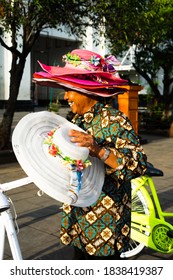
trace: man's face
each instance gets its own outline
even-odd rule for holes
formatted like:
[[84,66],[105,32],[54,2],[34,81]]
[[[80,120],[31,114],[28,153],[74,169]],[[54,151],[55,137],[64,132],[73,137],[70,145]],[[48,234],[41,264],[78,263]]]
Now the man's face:
[[81,93],[74,91],[69,91],[71,90],[67,91],[66,91],[64,95],[64,100],[66,100],[71,108],[72,112],[75,114],[83,115],[84,113],[88,111],[89,108],[93,106],[96,102],[95,100],[94,100],[90,97]]

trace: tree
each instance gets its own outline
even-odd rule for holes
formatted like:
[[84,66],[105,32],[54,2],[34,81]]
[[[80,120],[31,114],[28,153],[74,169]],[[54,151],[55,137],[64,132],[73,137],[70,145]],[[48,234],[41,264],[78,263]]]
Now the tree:
[[[130,46],[134,45],[136,46],[134,67],[139,74],[145,78],[149,85],[157,103],[163,103],[164,111],[167,113],[173,112],[173,4],[172,0],[120,0],[110,0],[105,1],[100,1],[92,8],[97,12],[97,16],[103,19],[101,24],[105,26],[105,34],[106,42],[113,54],[118,55],[126,50]],[[163,92],[159,87],[158,81],[156,79],[159,68],[163,69]]]
[[[0,0],[0,15],[1,27],[0,42],[3,47],[12,53],[12,59],[10,73],[10,80],[9,97],[0,127],[0,150],[3,149],[9,145],[12,123],[15,110],[16,102],[18,95],[21,81],[25,65],[26,59],[32,48],[35,42],[38,38],[42,30],[46,28],[56,28],[60,30],[60,26],[65,26],[69,33],[77,34],[78,38],[85,34],[87,22],[83,20],[86,16],[88,7],[92,3],[87,0],[78,0],[74,1],[66,0],[46,0],[30,0],[26,1],[18,0]],[[4,34],[8,34],[10,34],[11,40],[11,44],[8,46],[4,39]],[[22,44],[19,46],[19,37],[22,37]]]

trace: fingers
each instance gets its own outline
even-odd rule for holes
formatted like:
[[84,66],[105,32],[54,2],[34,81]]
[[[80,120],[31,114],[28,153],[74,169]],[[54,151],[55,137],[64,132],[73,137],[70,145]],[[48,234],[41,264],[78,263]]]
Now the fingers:
[[90,153],[90,155],[98,157],[98,156],[100,152],[101,148],[95,141],[94,137],[90,134],[74,130],[70,130],[69,135],[71,138],[71,142],[76,143],[77,143],[78,146],[83,147],[87,147],[89,149]]
[[70,130],[69,135],[71,138],[71,142],[76,143],[80,146],[87,147],[89,148],[92,144],[93,142],[93,137],[90,135],[83,132],[78,131],[74,130]]
[[69,132],[69,136],[73,136],[76,137],[81,135],[82,134],[86,134],[86,133],[76,130],[70,130]]

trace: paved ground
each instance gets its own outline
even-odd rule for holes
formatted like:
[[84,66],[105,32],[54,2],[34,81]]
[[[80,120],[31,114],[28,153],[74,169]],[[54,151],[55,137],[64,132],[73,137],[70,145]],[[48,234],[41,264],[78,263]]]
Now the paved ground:
[[[59,234],[61,215],[60,203],[49,197],[45,194],[41,197],[37,195],[38,189],[32,182],[31,184],[12,190],[8,191],[7,194],[13,202],[17,216],[17,222],[20,230],[18,234],[18,238],[24,259],[33,260],[68,260],[72,259],[73,253],[72,248],[62,246],[59,241]],[[142,140],[147,140],[143,147],[148,156],[148,160],[156,166],[164,171],[164,177],[154,178],[163,210],[173,212],[173,138],[168,138],[163,136],[141,135]],[[0,183],[4,183],[23,178],[26,176],[22,169],[13,157],[7,159],[3,164],[1,155],[0,174]],[[173,260],[173,254],[161,254],[146,248],[141,253],[132,258],[138,260]],[[5,248],[5,259],[12,259],[8,241],[6,239]],[[13,126],[15,126],[19,119],[25,115],[25,111],[19,113],[15,113]],[[68,110],[62,107],[59,112],[60,115],[65,116]],[[2,115],[2,110],[0,113],[0,120]],[[169,220],[173,223],[173,219]]]

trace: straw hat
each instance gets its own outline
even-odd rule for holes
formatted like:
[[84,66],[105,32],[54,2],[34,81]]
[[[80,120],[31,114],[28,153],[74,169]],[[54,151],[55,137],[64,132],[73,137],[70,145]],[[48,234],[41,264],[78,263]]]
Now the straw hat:
[[22,168],[40,190],[55,199],[61,202],[82,207],[86,207],[94,203],[98,198],[101,192],[104,181],[104,163],[94,157],[89,156],[89,150],[84,147],[80,147],[70,141],[68,134],[70,129],[82,130],[76,125],[71,123],[64,118],[54,113],[45,111],[43,112],[31,113],[22,118],[16,126],[12,136],[12,143],[14,152],[18,161]]
[[95,52],[77,49],[63,56],[63,59],[65,63],[65,67],[53,66],[48,66],[40,62],[39,63],[41,67],[44,71],[34,73],[33,77],[33,81],[39,84],[54,87],[60,87],[69,88],[87,94],[102,96],[111,96],[120,93],[125,92],[122,86],[127,84],[127,81],[120,78],[116,73],[116,66],[120,64],[113,55],[108,56],[110,57],[104,58]]

